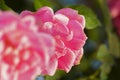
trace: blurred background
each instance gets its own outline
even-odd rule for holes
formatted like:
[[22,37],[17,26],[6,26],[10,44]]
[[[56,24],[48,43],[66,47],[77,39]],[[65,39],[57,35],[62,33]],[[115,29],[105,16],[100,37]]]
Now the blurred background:
[[38,80],[120,80],[120,39],[112,21],[110,14],[108,5],[106,0],[5,0],[5,2],[10,8],[19,13],[24,10],[28,10],[35,11],[41,7],[44,6],[49,6],[53,8],[54,10],[55,11],[62,8],[66,7],[70,7],[78,10],[80,14],[81,14],[85,15],[86,19],[86,27],[85,31],[87,36],[88,36],[88,39],[84,47],[84,55],[81,61],[80,65],[75,65],[69,73],[66,73],[63,71],[58,70],[54,76],[47,76],[43,77],[39,76],[35,79]]

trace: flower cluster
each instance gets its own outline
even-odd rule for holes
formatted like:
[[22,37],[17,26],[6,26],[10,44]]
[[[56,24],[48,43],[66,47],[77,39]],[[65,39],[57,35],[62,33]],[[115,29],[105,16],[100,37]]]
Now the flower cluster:
[[69,8],[65,8],[60,10],[58,10],[55,14],[52,9],[48,7],[44,7],[42,8],[36,12],[24,11],[19,15],[13,12],[7,11],[6,12],[0,11],[0,80],[31,80],[35,79],[36,75],[43,75],[47,74],[50,75],[54,75],[56,69],[66,70],[64,71],[69,72],[72,66],[75,65],[79,64],[81,58],[83,54],[83,47],[87,38],[84,32],[85,22],[85,18],[81,15],[79,15],[77,11]]
[[108,4],[110,9],[111,15],[113,19],[113,23],[117,32],[119,35],[120,37],[120,0],[115,0],[117,1],[112,0],[108,0]]

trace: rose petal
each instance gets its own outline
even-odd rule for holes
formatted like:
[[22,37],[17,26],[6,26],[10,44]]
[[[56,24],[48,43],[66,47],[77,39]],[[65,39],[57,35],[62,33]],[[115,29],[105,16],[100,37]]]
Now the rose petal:
[[66,70],[64,71],[69,72],[74,63],[75,59],[75,55],[74,54],[70,49],[66,49],[66,54],[58,59],[58,68],[62,70]]
[[61,9],[56,12],[56,14],[62,14],[66,16],[71,19],[73,19],[77,17],[78,15],[78,11],[68,8],[63,8],[65,9]]

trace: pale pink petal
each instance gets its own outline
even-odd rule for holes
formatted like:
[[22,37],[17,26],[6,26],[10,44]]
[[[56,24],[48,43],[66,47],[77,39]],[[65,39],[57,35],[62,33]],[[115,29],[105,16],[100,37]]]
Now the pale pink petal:
[[8,26],[15,22],[17,22],[19,20],[18,16],[19,15],[12,12],[2,12],[2,14],[0,16],[0,28],[3,28],[3,26]]
[[56,39],[56,52],[55,52],[58,58],[65,55],[67,53],[64,52],[66,48],[66,47],[63,41],[58,39]]
[[20,15],[22,17],[29,15],[33,15],[33,13],[31,11],[25,10],[21,12]]
[[82,15],[78,15],[77,19],[76,17],[77,21],[79,21],[79,22],[82,26],[83,30],[85,27],[85,17]]
[[68,8],[63,8],[65,9],[61,9],[56,12],[56,14],[62,14],[66,16],[71,19],[73,19],[77,17],[78,15],[78,11]]
[[[81,24],[77,23],[79,22],[75,20],[71,20],[70,22],[69,20],[68,26],[71,32],[72,30],[73,34],[73,39],[67,43],[65,44],[72,49],[78,49],[82,47],[84,46],[82,45],[84,45],[87,38],[83,31],[82,27],[81,29]],[[73,44],[74,44],[74,45],[73,46]]]
[[30,15],[32,15],[36,18],[37,24],[41,24],[48,21],[52,21],[53,17],[53,10],[51,8],[47,7],[44,7],[38,10],[38,11],[34,13],[29,11],[25,11],[24,13],[24,10],[21,14],[21,16]]
[[[8,72],[8,68],[9,68],[6,64],[2,63],[2,59],[0,62],[0,80],[11,80],[10,77],[11,74],[6,73]],[[1,56],[1,55],[0,54],[0,56]]]
[[69,20],[69,18],[64,15],[60,14],[55,14],[53,18],[55,23],[60,23],[64,25],[67,25]]
[[44,22],[51,21],[52,21],[53,17],[53,10],[49,7],[45,7],[41,8],[41,9],[37,11],[36,18],[38,18],[38,20],[42,19],[40,20]]
[[58,60],[58,68],[62,70],[66,70],[64,71],[69,72],[73,65],[74,65],[75,57],[74,53],[69,49],[66,49],[66,53],[65,51],[66,54],[65,55],[60,57]]
[[47,75],[48,74],[52,76],[55,74],[58,64],[57,57],[55,55],[51,57],[47,65],[47,66],[44,67],[42,72],[40,73]]
[[86,38],[86,37],[82,28],[82,26],[78,21],[74,20],[70,20],[68,24],[68,29],[69,27],[70,31],[72,31],[74,35],[72,35],[76,38],[79,38],[83,40],[87,39]]
[[42,29],[47,31],[48,29],[48,31],[52,29],[53,27],[53,23],[51,22],[45,22],[43,25],[43,27],[41,27]]
[[66,16],[70,19],[79,21],[79,23],[83,26],[81,26],[84,30],[85,26],[85,20],[84,16],[80,15],[78,15],[78,11],[68,8],[64,8],[64,9],[59,10],[55,13],[57,14],[61,14]]
[[38,28],[35,23],[36,23],[36,21],[34,17],[30,15],[23,17],[21,21],[21,24],[22,26],[20,26],[20,29],[23,25],[23,29],[24,28],[28,28],[32,31],[37,31],[38,29]]
[[[66,44],[67,47],[74,50],[78,50],[78,49],[82,48],[85,43],[85,41],[78,39],[73,39],[67,43]],[[74,44],[74,45],[73,46],[73,44]]]
[[[36,69],[34,67],[32,68],[27,71],[23,73],[16,73],[18,77],[17,78],[16,80],[34,80],[39,73],[36,73],[40,70],[36,71],[38,70]],[[16,77],[16,76],[15,75],[15,77]]]
[[74,65],[75,64],[76,65],[80,64],[81,59],[83,55],[83,48],[79,49],[81,50],[75,51],[74,52],[76,57]]
[[63,37],[67,36],[69,33],[69,28],[68,30],[67,26],[64,25],[59,23],[55,23],[57,24],[54,24],[53,29],[53,33],[52,34],[56,36],[59,35],[57,36]]

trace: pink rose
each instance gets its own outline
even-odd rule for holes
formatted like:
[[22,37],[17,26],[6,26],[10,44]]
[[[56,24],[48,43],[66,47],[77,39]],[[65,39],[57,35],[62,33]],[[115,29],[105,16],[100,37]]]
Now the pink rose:
[[118,33],[120,37],[120,0],[108,0],[108,3],[110,10],[111,15],[113,19],[113,23],[117,32],[118,32]]
[[24,11],[19,15],[13,12],[4,12],[0,11],[0,80],[32,80],[38,75],[45,75],[43,74],[53,75],[55,72],[57,68],[69,72],[72,66],[79,64],[83,54],[83,47],[87,38],[84,32],[85,22],[85,18],[81,15],[79,15],[77,11],[69,8],[65,8],[58,11],[54,14],[53,10],[48,7],[44,7],[42,8],[36,12]]
[[19,15],[13,12],[4,12],[0,11],[0,80],[31,80],[35,79],[36,76],[40,74],[46,74],[53,75],[55,72],[57,68],[57,59],[54,52],[55,50],[55,42],[54,38],[50,35],[46,33],[38,31],[38,27],[36,26],[34,17],[29,15],[21,18]]
[[83,55],[83,47],[87,38],[84,32],[85,22],[84,16],[80,15],[79,15],[77,11],[69,8],[66,8],[59,10],[54,14],[53,10],[51,8],[47,7],[44,7],[42,8],[36,12],[24,11],[21,13],[21,17],[24,17],[30,15],[34,16],[36,20],[36,25],[38,26],[39,32],[44,32],[50,34],[54,37],[56,43],[55,46],[56,46],[55,51],[54,53],[56,54],[58,62],[58,69],[65,70],[67,72],[69,72],[72,66],[80,63],[80,61]]

